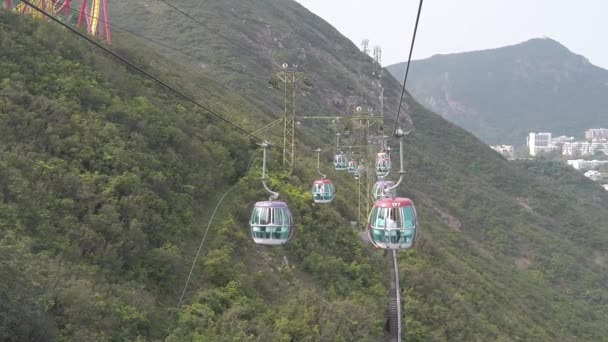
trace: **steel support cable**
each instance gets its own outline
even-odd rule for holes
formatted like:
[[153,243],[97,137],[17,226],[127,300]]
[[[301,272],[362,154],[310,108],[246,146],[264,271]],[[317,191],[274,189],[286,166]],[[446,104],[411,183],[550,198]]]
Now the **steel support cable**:
[[408,77],[411,60],[418,28],[421,11],[423,3],[423,0],[420,0],[414,29],[410,49],[408,59],[406,66],[406,70],[403,83],[399,104],[393,131],[393,136],[396,132],[398,127],[399,118],[405,92],[406,82]]
[[213,33],[235,46],[250,54],[253,54],[253,51],[249,49],[244,47],[238,43],[235,42],[229,38],[217,31],[211,28],[207,25],[183,11],[174,5],[169,2],[165,0],[159,0],[175,10],[203,27]]
[[[164,47],[171,50],[182,54],[195,60],[199,59],[200,57],[195,56],[184,51],[180,49],[148,37],[142,35],[119,26],[107,22],[101,18],[98,18],[94,16],[88,16],[110,26],[111,28],[119,30],[127,33],[137,37],[151,42]],[[264,80],[268,80],[268,78],[260,76],[248,74],[248,76]],[[65,6],[67,8],[71,10],[79,13],[83,12],[73,7]],[[225,66],[223,67],[234,71],[238,71]]]
[[[103,19],[90,15],[89,17],[97,20],[111,27],[111,28],[119,30],[151,42],[169,49],[182,54],[186,56],[194,59],[199,58],[179,49],[166,44],[148,37],[144,36],[134,32],[111,23],[107,22]],[[79,13],[82,13],[82,11],[78,9],[72,7],[66,6],[66,8]]]
[[[194,259],[184,287],[177,307],[179,309],[182,303],[190,281],[197,261],[201,251],[204,244],[212,222],[215,215],[221,204],[227,195],[237,187],[238,183],[227,190],[222,196],[216,206],[210,218],[204,234]],[[254,153],[250,160],[245,174],[243,177],[247,175],[251,167],[253,161],[255,157],[256,153]]]
[[395,287],[397,307],[397,322],[398,326],[397,335],[397,341],[401,342],[402,338],[402,330],[401,295],[400,285],[399,272],[397,254],[394,249],[392,255],[393,261],[395,281]]
[[201,104],[189,96],[179,91],[150,73],[135,65],[125,58],[117,54],[90,38],[56,18],[52,15],[31,3],[30,0],[21,0],[22,2],[51,19],[53,21],[57,23],[94,45],[103,50],[107,53],[141,73],[155,81],[179,96],[188,101],[236,129],[258,141],[262,142],[263,140],[246,130],[235,124],[221,115],[207,107]]

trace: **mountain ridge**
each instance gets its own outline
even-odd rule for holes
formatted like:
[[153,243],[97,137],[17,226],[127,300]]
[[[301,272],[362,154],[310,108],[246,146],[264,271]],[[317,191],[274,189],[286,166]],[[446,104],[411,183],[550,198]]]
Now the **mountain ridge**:
[[[408,88],[416,98],[451,121],[472,132],[487,143],[524,145],[527,132],[538,131],[550,131],[557,135],[570,135],[581,136],[585,129],[608,124],[604,109],[608,102],[605,96],[608,92],[608,71],[592,64],[584,57],[573,53],[560,43],[549,38],[535,38],[522,43],[499,48],[436,56],[412,62]],[[403,73],[403,63],[386,67],[398,79]]]

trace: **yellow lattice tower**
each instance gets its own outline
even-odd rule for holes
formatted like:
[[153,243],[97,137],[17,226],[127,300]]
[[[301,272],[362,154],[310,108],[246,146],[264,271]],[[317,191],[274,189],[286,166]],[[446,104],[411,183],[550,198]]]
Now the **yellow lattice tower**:
[[[29,15],[37,19],[46,19],[46,16],[41,12],[22,2],[15,7],[15,11],[20,12],[18,13]],[[33,6],[35,6],[46,12],[50,14],[54,14],[54,7],[55,3],[50,0],[30,0]]]

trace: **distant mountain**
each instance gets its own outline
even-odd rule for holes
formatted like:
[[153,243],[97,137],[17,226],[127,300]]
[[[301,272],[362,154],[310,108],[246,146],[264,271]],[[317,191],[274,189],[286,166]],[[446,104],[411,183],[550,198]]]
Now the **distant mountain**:
[[[591,127],[608,126],[608,71],[591,64],[585,57],[575,54],[559,43],[550,38],[530,40],[516,45],[488,50],[445,55],[437,55],[424,60],[414,61],[411,67],[407,88],[417,100],[454,123],[470,131],[488,143],[503,143],[520,144],[524,142],[525,136],[529,131],[549,131],[559,135],[564,134],[582,136],[584,130]],[[391,74],[401,81],[405,71],[405,63],[400,63],[386,67]]]

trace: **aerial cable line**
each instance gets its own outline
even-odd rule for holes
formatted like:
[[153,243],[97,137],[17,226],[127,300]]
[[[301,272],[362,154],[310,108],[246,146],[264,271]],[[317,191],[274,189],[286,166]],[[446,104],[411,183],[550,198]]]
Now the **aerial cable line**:
[[405,91],[406,83],[408,76],[413,51],[420,17],[423,3],[423,0],[420,0],[414,29],[407,63],[406,70],[403,83],[398,109],[396,117],[393,132],[393,136],[397,132],[399,119]]
[[[110,27],[127,33],[132,35],[154,43],[164,47],[180,53],[186,56],[190,57],[194,59],[199,58],[195,56],[187,53],[179,49],[166,44],[148,37],[141,35],[137,33],[115,25],[108,23]],[[105,24],[106,23],[103,19],[93,16],[89,16],[93,19],[99,20],[100,22]],[[65,7],[69,9],[80,13],[81,11],[75,8],[67,6]]]
[[251,50],[242,46],[241,44],[237,43],[219,32],[213,29],[199,20],[179,9],[179,8],[165,0],[159,0],[183,15],[187,17],[221,38],[242,50],[250,54],[254,54],[255,53]]
[[[216,206],[210,218],[206,229],[194,259],[192,263],[191,268],[182,292],[177,308],[179,309],[182,303],[188,286],[192,275],[194,271],[195,266],[205,241],[210,228],[211,224],[216,213],[221,204],[227,195],[239,185],[237,183],[227,190],[222,196]],[[253,161],[255,157],[256,153],[254,153],[251,158],[248,165],[245,175],[247,175],[251,167]]]
[[[148,37],[142,35],[124,28],[117,26],[114,24],[107,23],[111,28],[113,28],[127,33],[137,37],[151,42],[171,50],[182,54],[195,60],[201,59],[199,57],[195,56],[184,51],[180,49]],[[248,76],[260,79],[268,80],[268,78],[256,75],[249,74]],[[93,19],[96,19],[102,23],[106,23],[102,18],[97,18],[93,16],[89,16]],[[68,6],[64,6],[67,8],[76,12],[81,12],[80,10]],[[224,68],[229,69],[229,67],[224,66]],[[238,70],[231,69],[237,72]]]
[[34,5],[28,0],[21,0],[21,1],[37,11],[48,17],[53,21],[59,24],[94,45],[136,70],[155,81],[184,99],[190,102],[231,126],[256,140],[262,142],[263,140],[255,135],[237,125],[211,109],[201,104],[192,98],[169,85],[155,76],[135,65],[123,57],[117,54],[90,38],[56,18],[40,8]]

